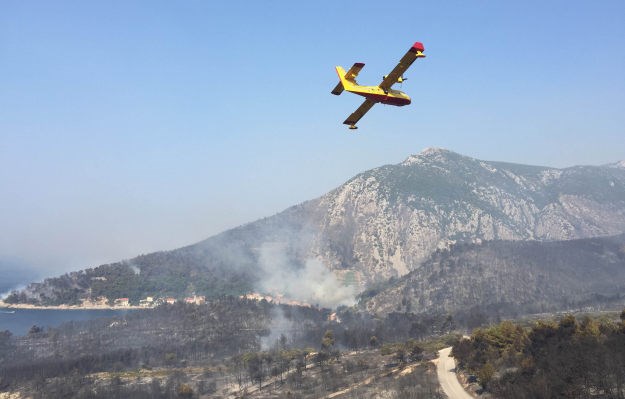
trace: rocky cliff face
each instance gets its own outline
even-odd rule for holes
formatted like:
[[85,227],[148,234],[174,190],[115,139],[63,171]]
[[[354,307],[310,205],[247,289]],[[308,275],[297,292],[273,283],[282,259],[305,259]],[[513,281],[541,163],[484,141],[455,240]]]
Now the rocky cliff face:
[[561,169],[483,161],[440,149],[427,149],[397,165],[388,165],[365,172],[307,206],[317,231],[316,240],[310,251],[320,257],[333,269],[352,269],[366,281],[401,276],[416,268],[436,249],[448,248],[456,242],[480,242],[484,240],[561,240],[618,234],[625,231],[625,169],[618,164],[600,167],[583,166]]
[[[228,231],[193,245],[175,250],[144,255],[128,261],[69,275],[62,279],[53,279],[25,291],[28,300],[37,302],[41,292],[58,302],[67,292],[66,286],[73,286],[75,302],[89,289],[93,276],[130,275],[126,268],[131,268],[136,276],[116,285],[112,282],[101,289],[102,293],[133,290],[135,296],[197,292],[206,295],[243,292],[252,289],[272,290],[270,285],[284,280],[283,287],[272,287],[279,291],[307,275],[319,275],[319,263],[333,271],[334,275],[361,290],[369,283],[406,275],[417,270],[437,250],[447,249],[457,243],[477,243],[494,240],[525,240],[552,241],[614,235],[625,232],[625,166],[623,162],[602,166],[578,166],[561,169],[478,160],[442,149],[427,149],[399,164],[382,166],[362,173],[322,197],[290,208],[278,214]],[[337,287],[330,274],[315,282],[324,296],[322,286]]]

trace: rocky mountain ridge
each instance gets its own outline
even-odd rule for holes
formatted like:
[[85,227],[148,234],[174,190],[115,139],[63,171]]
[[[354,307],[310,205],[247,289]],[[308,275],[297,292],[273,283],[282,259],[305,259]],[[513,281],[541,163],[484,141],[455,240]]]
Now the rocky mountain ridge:
[[[365,281],[404,275],[414,269],[436,249],[447,248],[457,242],[479,242],[485,240],[562,240],[618,234],[625,231],[625,172],[619,168],[580,166],[562,169],[483,161],[440,149],[427,149],[397,165],[388,165],[362,173],[318,200],[314,214],[324,215],[317,221],[319,233],[316,247],[311,248],[335,269],[349,267],[362,274]],[[334,250],[335,242],[342,242],[341,252]]]
[[[209,296],[244,293],[256,289],[267,291],[288,289],[290,283],[302,279],[311,264],[320,264],[334,273],[315,283],[318,295],[323,297],[336,287],[335,278],[360,290],[370,283],[403,276],[415,270],[436,251],[450,248],[457,243],[477,243],[494,240],[539,241],[568,240],[625,233],[625,170],[620,163],[602,166],[576,166],[564,169],[479,160],[442,149],[431,148],[409,157],[399,164],[382,166],[359,174],[322,197],[291,207],[280,213],[230,230],[195,244],[171,251],[143,255],[130,260],[70,274],[25,289],[20,301],[75,301],[93,291],[94,278],[106,274],[107,282],[96,279],[98,291],[104,295],[120,295],[132,298],[148,295],[163,294],[180,296],[194,292]],[[313,302],[315,298],[297,298]]]

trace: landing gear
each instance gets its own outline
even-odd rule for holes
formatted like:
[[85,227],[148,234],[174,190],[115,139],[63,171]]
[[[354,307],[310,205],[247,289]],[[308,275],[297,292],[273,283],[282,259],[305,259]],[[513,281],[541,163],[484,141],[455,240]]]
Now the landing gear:
[[353,124],[349,126],[349,129],[354,130],[359,128]]

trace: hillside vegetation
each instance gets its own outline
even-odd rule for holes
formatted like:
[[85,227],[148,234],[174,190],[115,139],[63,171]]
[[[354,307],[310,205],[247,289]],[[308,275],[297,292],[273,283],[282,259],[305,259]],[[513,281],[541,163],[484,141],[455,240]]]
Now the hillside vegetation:
[[456,359],[460,368],[476,375],[484,388],[496,397],[512,399],[583,398],[622,398],[625,393],[625,311],[622,311],[620,321],[593,319],[587,316],[579,320],[570,314],[557,321],[538,321],[532,326],[526,328],[508,321],[492,327],[475,330],[469,339],[461,340],[454,345],[452,354]]
[[333,319],[329,309],[280,305],[232,298],[224,298],[201,305],[164,305],[153,309],[131,312],[122,317],[67,323],[55,328],[32,327],[27,335],[15,337],[7,331],[0,333],[0,392],[21,392],[36,398],[153,397],[157,398],[202,397],[239,397],[252,394],[258,397],[288,397],[317,398],[347,389],[345,397],[376,398],[381,391],[404,398],[440,398],[431,366],[425,364],[435,350],[418,340],[450,332],[455,323],[447,317],[392,314],[385,318],[375,318],[348,308],[341,308]]
[[487,313],[505,316],[589,307],[599,308],[625,305],[625,235],[618,236],[551,242],[527,241],[495,241],[478,244],[458,244],[449,249],[437,251],[417,269],[376,291],[363,293],[361,300],[368,310],[377,313],[384,313],[396,311],[465,313],[472,309],[478,308]]

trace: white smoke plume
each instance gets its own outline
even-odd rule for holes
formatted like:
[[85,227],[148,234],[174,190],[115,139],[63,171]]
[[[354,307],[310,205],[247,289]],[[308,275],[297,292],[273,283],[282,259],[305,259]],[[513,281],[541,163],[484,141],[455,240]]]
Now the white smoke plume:
[[134,274],[136,275],[140,275],[141,271],[140,267],[135,264],[132,260],[125,259],[125,260],[120,261],[120,263],[126,266],[130,269],[131,269]]
[[26,288],[26,285],[24,284],[19,284],[8,290],[4,292],[0,293],[0,300],[6,299],[9,295],[15,291],[19,291],[18,292]]
[[296,326],[294,322],[286,318],[281,308],[276,307],[271,310],[271,322],[269,328],[269,335],[261,337],[260,343],[261,345],[261,350],[269,350],[276,346],[277,343],[281,336],[292,337],[292,333]]
[[11,293],[12,292],[17,289],[21,289],[23,287],[17,287],[14,289],[10,289],[4,292],[0,293],[0,300],[3,300],[7,298]]
[[287,298],[301,301],[320,306],[333,308],[342,305],[349,306],[355,304],[355,291],[354,287],[344,285],[333,272],[327,268],[317,259],[307,259],[303,267],[297,267],[291,264],[286,253],[284,244],[275,243],[266,243],[260,249],[259,261],[265,277],[259,283],[259,290],[272,294],[282,294]]

